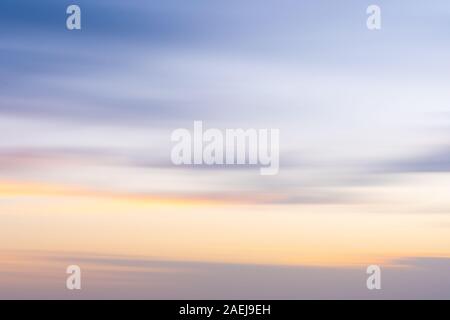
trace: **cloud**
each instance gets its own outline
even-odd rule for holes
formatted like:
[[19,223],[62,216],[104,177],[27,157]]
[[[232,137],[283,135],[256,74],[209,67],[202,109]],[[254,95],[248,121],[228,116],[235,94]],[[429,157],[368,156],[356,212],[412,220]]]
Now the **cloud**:
[[450,172],[450,147],[445,147],[440,150],[419,155],[401,160],[393,161],[390,163],[385,165],[384,168],[388,171],[386,172],[403,173],[426,172],[430,173],[435,172]]
[[[382,266],[382,290],[375,292],[366,289],[366,266],[334,268],[318,267],[288,267],[264,265],[230,264],[178,261],[168,261],[128,256],[115,256],[75,253],[31,253],[19,253],[23,260],[16,258],[16,269],[5,274],[8,264],[2,264],[0,278],[9,277],[17,282],[4,281],[0,291],[0,298],[19,298],[70,299],[74,297],[58,283],[64,283],[64,270],[66,265],[77,264],[82,268],[83,289],[77,298],[92,299],[449,299],[450,291],[448,286],[450,262],[449,258],[412,258],[398,260],[404,267]],[[25,268],[31,265],[35,267]]]

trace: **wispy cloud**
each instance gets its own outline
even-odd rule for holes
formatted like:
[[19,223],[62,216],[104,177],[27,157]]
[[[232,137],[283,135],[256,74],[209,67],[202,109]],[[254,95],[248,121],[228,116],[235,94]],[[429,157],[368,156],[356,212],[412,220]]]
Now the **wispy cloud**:
[[[194,297],[234,297],[288,297],[342,297],[342,286],[349,289],[348,297],[372,297],[357,287],[355,270],[261,267],[255,263],[343,265],[374,259],[423,256],[427,259],[448,254],[449,236],[441,226],[448,225],[450,153],[448,143],[450,83],[449,1],[434,1],[432,7],[424,1],[378,1],[383,10],[383,30],[369,33],[365,26],[366,5],[357,0],[348,0],[344,5],[330,1],[267,1],[163,0],[159,1],[81,0],[83,26],[81,32],[69,32],[65,27],[67,1],[1,0],[0,7],[0,236],[0,248],[21,249],[84,249],[122,251],[166,254],[180,262],[161,262],[122,257],[117,259],[74,256],[83,262],[110,267],[149,268],[132,279],[154,281],[166,290],[159,295],[142,285],[135,297],[186,297],[189,289]],[[253,166],[175,166],[170,162],[171,132],[179,127],[191,130],[194,120],[202,120],[208,128],[280,128],[280,173],[276,177],[261,177]],[[390,288],[384,297],[442,297],[448,293],[444,287],[438,295],[428,284],[405,293],[405,280],[423,276],[441,288],[435,276],[415,267],[425,264],[428,271],[437,268],[443,277],[447,260],[417,260],[399,263],[410,265],[408,276],[389,270],[397,289]],[[149,271],[159,267],[195,269],[197,277],[189,278],[182,273],[171,279]],[[270,279],[273,296],[265,295],[260,279]],[[103,282],[89,297],[108,296]],[[177,290],[169,291],[167,285],[174,279],[181,281]],[[110,277],[127,283],[123,269]],[[318,289],[308,278],[332,284]],[[50,285],[44,296],[53,296],[61,292]],[[215,292],[212,285],[218,277],[223,291]],[[242,286],[231,281],[236,273],[243,279]],[[194,280],[202,284],[196,292],[192,287]],[[226,259],[230,264],[212,264]],[[87,239],[79,239],[80,229]],[[14,288],[13,282],[2,288]]]
[[[64,283],[63,278],[65,266],[76,262],[83,267],[84,288],[77,298],[118,299],[398,299],[444,299],[450,297],[450,291],[446,284],[450,279],[447,271],[450,265],[449,258],[411,258],[398,261],[403,267],[383,266],[383,290],[378,292],[369,291],[365,287],[366,275],[364,267],[344,268],[263,266],[259,265],[221,264],[181,261],[166,261],[136,257],[75,254],[42,253],[34,254],[35,258],[23,259],[15,258],[15,270],[7,273],[2,270],[0,297],[14,298],[73,299],[75,294],[61,288],[60,283]],[[30,263],[34,263],[33,271],[28,271],[22,267]],[[2,258],[4,270],[10,260]],[[6,276],[19,281],[16,282],[7,281]],[[46,291],[38,290],[45,283]],[[51,271],[45,268],[47,264],[52,265]],[[175,291],[173,287],[174,282],[178,283]]]

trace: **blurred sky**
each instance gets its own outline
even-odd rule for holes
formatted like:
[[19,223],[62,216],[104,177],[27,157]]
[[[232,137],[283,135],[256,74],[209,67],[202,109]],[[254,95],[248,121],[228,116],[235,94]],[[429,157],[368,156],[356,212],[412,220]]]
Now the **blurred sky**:
[[[340,1],[186,0],[118,1],[2,0],[0,8],[0,262],[17,263],[10,256],[49,251],[80,258],[73,253],[133,256],[189,263],[229,263],[239,265],[301,266],[346,268],[376,263],[394,267],[397,261],[450,258],[450,89],[450,3],[446,1],[375,1],[382,9],[382,30],[368,31],[366,8],[374,2],[355,0]],[[200,120],[209,128],[278,128],[281,132],[280,173],[276,176],[261,176],[255,167],[174,167],[170,161],[171,132],[180,127],[192,130],[194,120]],[[82,9],[82,31],[66,30],[66,7],[76,2]],[[316,289],[324,293],[334,290],[318,283]],[[439,268],[437,272],[448,280],[448,269]],[[429,296],[449,298],[447,290]],[[0,297],[4,296],[1,287],[8,277],[0,275]],[[385,297],[401,297],[402,291],[390,292]],[[288,297],[309,296],[306,292]],[[28,262],[19,264],[27,270]],[[429,271],[435,264],[425,264]]]

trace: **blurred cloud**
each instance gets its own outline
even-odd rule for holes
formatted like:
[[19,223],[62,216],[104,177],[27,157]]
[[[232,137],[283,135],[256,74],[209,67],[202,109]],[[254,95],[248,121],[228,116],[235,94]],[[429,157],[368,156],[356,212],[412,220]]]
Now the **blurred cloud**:
[[[51,253],[35,253],[22,260],[16,258],[15,269],[6,273],[2,271],[0,297],[7,298],[73,299],[71,292],[60,288],[58,284],[64,277],[65,266],[76,263],[83,268],[83,290],[77,297],[81,299],[447,299],[450,295],[448,284],[450,280],[448,270],[450,266],[450,258],[410,258],[396,261],[397,266],[382,265],[382,291],[370,291],[365,288],[367,274],[364,265],[348,268],[304,267],[288,267],[263,265],[226,264],[182,261],[166,261],[154,259],[143,259],[138,257]],[[35,263],[33,271],[22,268],[28,263]],[[44,268],[46,264],[52,265],[53,273]],[[3,259],[5,263],[2,268],[6,270],[9,260]],[[22,279],[15,282],[7,281],[7,277],[14,279]],[[45,282],[46,291],[38,290]],[[177,290],[173,289],[173,283],[177,283]]]
[[[289,217],[322,210],[333,216],[356,211],[360,228],[367,227],[375,215],[390,214],[398,219],[391,231],[392,220],[380,222],[380,235],[392,231],[394,240],[404,235],[407,244],[423,229],[404,228],[399,213],[413,213],[438,225],[447,221],[439,215],[449,213],[448,176],[450,169],[449,131],[450,73],[450,7],[447,0],[434,1],[432,6],[425,1],[378,1],[383,13],[383,30],[369,33],[365,25],[367,4],[358,0],[336,1],[260,0],[197,0],[123,1],[119,0],[77,1],[82,9],[82,31],[70,32],[65,29],[66,7],[72,2],[56,0],[1,0],[0,9],[0,189],[1,223],[5,235],[9,225],[32,228],[45,211],[62,210],[51,206],[70,197],[68,210],[78,210],[76,197],[92,197],[82,209],[115,210],[115,206],[104,199],[118,199],[128,216],[138,211],[149,220],[154,212],[134,204],[157,199],[180,210],[169,213],[169,226],[180,220],[181,204],[215,203],[213,215],[220,205],[244,205],[245,209],[235,215],[240,219],[250,212],[263,217],[266,210],[275,210],[277,219],[266,224],[280,223],[279,230],[289,229]],[[356,271],[210,264],[103,257],[75,257],[85,263],[118,267],[146,267],[131,280],[145,281],[133,297],[160,296],[148,290],[145,280],[162,286],[161,296],[172,296],[166,283],[181,281],[173,297],[233,297],[323,297],[373,297],[354,282]],[[202,120],[207,128],[278,128],[281,133],[281,173],[269,179],[259,176],[257,168],[249,166],[197,167],[174,167],[170,161],[170,133],[177,128],[192,130],[194,120]],[[437,297],[448,296],[437,276],[448,277],[441,267],[449,259],[415,258],[398,262],[409,268],[405,274],[393,268],[387,276],[399,289],[390,288],[382,297]],[[205,276],[189,278],[182,273],[173,278],[161,278],[152,268],[191,269]],[[316,226],[319,242],[343,226],[338,222],[327,230],[328,216]],[[429,241],[435,257],[448,240],[443,236]],[[423,276],[431,285],[422,283],[408,292],[408,280]],[[61,292],[50,285],[46,292],[30,291],[30,295],[52,296]],[[348,239],[352,248],[366,245],[361,234]],[[92,230],[105,230],[113,221],[100,225],[92,213]],[[61,214],[59,224],[70,225],[82,221]],[[40,206],[22,207],[21,200],[36,197]],[[108,296],[103,283],[87,296]],[[206,218],[195,212],[196,225],[202,231]],[[264,235],[265,245],[286,233]],[[110,277],[127,283],[123,269]],[[281,248],[271,248],[287,259],[293,258]],[[218,252],[229,247],[230,236]],[[197,292],[192,288],[194,281],[201,283]],[[34,212],[21,221],[21,213]],[[26,243],[18,240],[14,234],[11,243]],[[243,284],[232,280],[237,273]],[[222,290],[214,292],[215,280]],[[297,234],[288,241],[300,241]],[[49,231],[56,232],[52,220]],[[244,235],[242,243],[254,234]]]
[[414,157],[410,157],[409,159],[394,161],[389,165],[386,166],[390,172],[450,172],[450,146],[444,147],[440,150],[426,153],[422,155],[418,155]]

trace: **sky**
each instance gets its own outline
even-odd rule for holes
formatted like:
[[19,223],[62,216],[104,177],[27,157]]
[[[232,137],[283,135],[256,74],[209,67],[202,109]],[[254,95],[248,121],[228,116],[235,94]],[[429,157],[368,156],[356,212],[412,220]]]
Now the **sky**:
[[[375,1],[382,11],[382,30],[368,31],[366,10],[374,1],[277,1],[197,0],[109,1],[2,0],[0,8],[0,298],[226,298],[310,299],[315,298],[450,298],[450,89],[450,4],[446,1]],[[280,129],[280,170],[277,176],[261,176],[253,166],[174,166],[170,160],[172,132],[178,128],[193,130],[193,121],[202,121],[206,128]],[[77,264],[85,271],[84,289],[76,293],[65,290],[65,266]],[[373,264],[383,266],[383,289],[378,292],[366,290],[366,267]],[[66,30],[66,8],[73,3],[81,7],[82,30]]]

